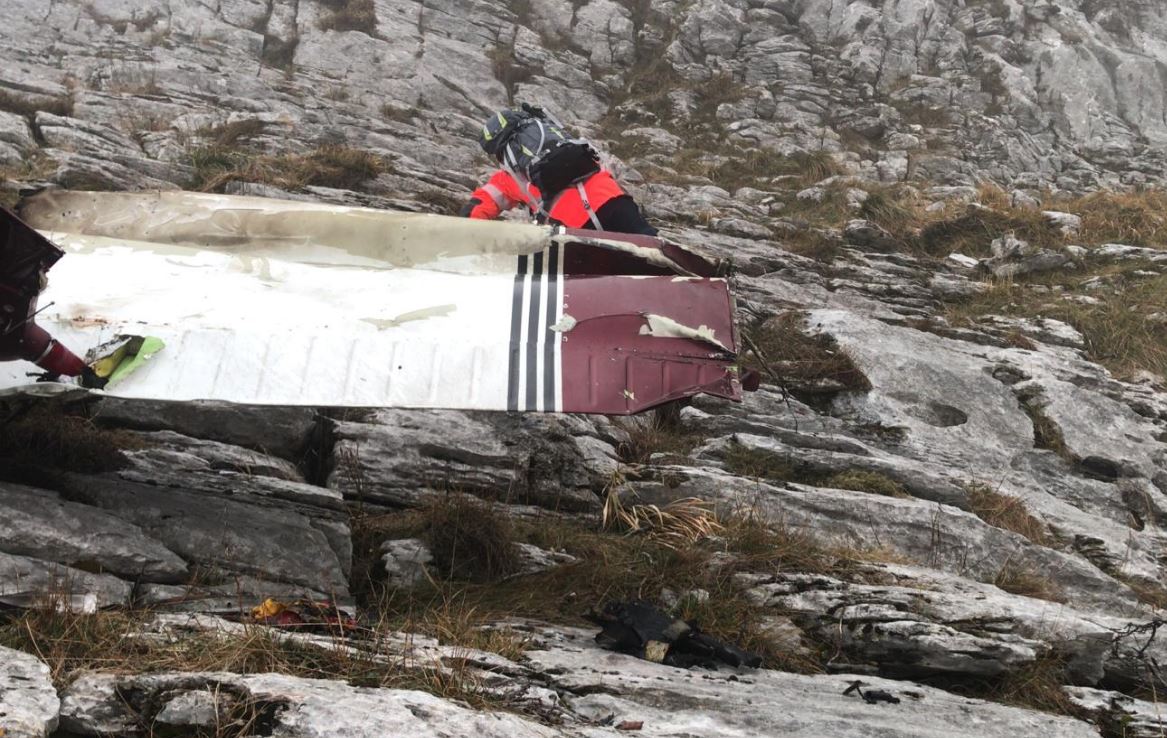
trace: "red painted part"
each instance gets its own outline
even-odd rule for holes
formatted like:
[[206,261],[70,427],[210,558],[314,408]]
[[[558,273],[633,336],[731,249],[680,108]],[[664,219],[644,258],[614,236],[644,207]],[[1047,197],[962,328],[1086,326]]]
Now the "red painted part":
[[51,374],[70,376],[79,376],[85,368],[84,362],[61,343],[51,337],[47,331],[31,321],[25,324],[22,334],[22,355],[19,357],[34,363]]
[[0,360],[27,360],[56,375],[76,376],[82,373],[85,365],[79,358],[33,322],[43,274],[63,256],[63,251],[22,221],[10,210],[0,207]]
[[[568,279],[564,286],[564,313],[577,321],[574,327],[563,335],[561,346],[563,409],[568,412],[619,414],[637,413],[671,401],[704,393],[740,401],[742,389],[733,365],[737,348],[733,325],[732,301],[725,280],[698,280],[669,277],[634,278],[609,276]],[[640,332],[647,327],[646,314],[663,315],[692,328],[703,326],[713,330],[716,339],[726,345],[727,351],[703,340],[645,335]]]

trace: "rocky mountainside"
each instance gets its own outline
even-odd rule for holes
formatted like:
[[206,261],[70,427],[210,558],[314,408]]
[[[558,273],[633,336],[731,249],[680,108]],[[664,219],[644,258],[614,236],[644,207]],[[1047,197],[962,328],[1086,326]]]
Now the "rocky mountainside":
[[[66,395],[6,397],[0,414],[0,735],[615,735],[635,728],[646,735],[1160,736],[1163,679],[1167,498],[1167,226],[1162,193],[1092,194],[1098,187],[1159,182],[1167,133],[1167,8],[1148,1],[999,0],[590,2],[526,1],[221,0],[210,3],[0,0],[0,151],[5,203],[44,185],[99,189],[192,188],[451,213],[487,169],[469,137],[487,112],[514,99],[543,102],[597,141],[668,236],[733,260],[741,325],[764,386],[740,405],[702,398],[677,413],[627,420],[588,417],[148,403]],[[608,598],[645,598],[763,656],[763,669],[681,669],[600,649],[582,616]],[[684,508],[698,497],[723,527],[679,550],[651,534],[627,536],[602,526],[603,506]],[[249,615],[265,598],[330,600],[355,614],[361,637],[270,628]],[[846,689],[855,679],[900,701],[869,701]]]
[[[2,4],[5,69],[1,75],[0,164],[15,165],[36,153],[36,175],[70,186],[133,188],[192,184],[206,175],[208,146],[222,153],[248,143],[268,154],[342,143],[384,155],[393,165],[370,190],[425,206],[463,197],[480,162],[466,138],[482,117],[510,100],[534,100],[547,105],[657,183],[695,179],[728,159],[746,171],[777,155],[830,151],[850,172],[875,181],[967,185],[989,176],[1009,190],[1081,191],[1105,184],[1157,182],[1163,169],[1162,145],[1167,141],[1167,9],[1152,0],[887,0],[745,0],[649,1],[512,0],[508,3],[393,0],[219,0],[213,3],[54,0],[46,5],[9,0]],[[224,125],[255,120],[249,128],[224,129]]]

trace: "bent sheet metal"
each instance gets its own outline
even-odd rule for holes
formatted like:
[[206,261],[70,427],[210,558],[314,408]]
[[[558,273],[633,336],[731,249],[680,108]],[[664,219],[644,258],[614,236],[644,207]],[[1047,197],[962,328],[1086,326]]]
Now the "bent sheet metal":
[[[104,391],[111,395],[169,400],[213,399],[253,404],[442,408],[624,414],[703,392],[740,400],[732,297],[714,262],[659,239],[284,201],[186,193],[105,193],[53,192],[31,199],[22,215],[66,251],[53,269],[42,302],[54,304],[37,317],[57,338],[93,362],[99,350],[129,336],[148,336],[164,345]],[[0,363],[0,389],[27,385],[29,364]]]

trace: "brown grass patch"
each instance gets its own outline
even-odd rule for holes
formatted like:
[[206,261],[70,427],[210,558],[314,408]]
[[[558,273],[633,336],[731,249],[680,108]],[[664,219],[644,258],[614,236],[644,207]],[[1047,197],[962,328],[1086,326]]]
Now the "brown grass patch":
[[256,155],[227,147],[211,146],[191,150],[188,159],[195,173],[188,189],[207,192],[221,192],[229,182],[240,181],[260,183],[294,191],[311,185],[343,189],[355,189],[389,169],[382,158],[370,152],[341,145],[326,145],[306,155]]
[[1159,610],[1167,610],[1167,587],[1158,583],[1152,583],[1123,576],[1112,572],[1111,575],[1128,586],[1140,601]]
[[[1142,369],[1167,377],[1167,322],[1148,321],[1148,315],[1167,315],[1167,276],[1141,277],[1130,273],[1145,267],[1139,263],[1117,267],[1104,267],[1093,272],[1070,275],[1063,273],[1046,274],[1035,280],[1038,284],[1065,284],[1069,289],[1058,295],[1037,291],[1030,285],[1004,281],[996,282],[987,290],[971,298],[949,305],[945,317],[951,325],[975,325],[976,318],[992,314],[1050,318],[1066,322],[1082,333],[1089,357],[1107,368],[1121,379],[1128,379]],[[1096,274],[1107,275],[1116,286],[1112,289],[1086,291],[1080,285]],[[1100,303],[1088,304],[1065,298],[1079,295],[1088,295]]]
[[840,489],[866,492],[885,496],[901,498],[912,497],[902,485],[889,477],[878,472],[859,470],[849,470],[826,477],[818,486]]
[[613,419],[614,424],[627,434],[627,440],[618,444],[617,451],[622,461],[631,464],[647,464],[651,456],[659,453],[674,457],[687,458],[695,447],[703,440],[704,436],[697,431],[684,427],[674,409],[662,409],[654,412],[650,418]]
[[973,205],[960,217],[935,221],[923,227],[918,242],[919,248],[925,255],[944,256],[952,252],[959,252],[969,256],[984,257],[990,255],[991,241],[1009,234],[1040,248],[1051,248],[1059,246],[1064,242],[1064,237],[1040,212],[1016,208],[999,209]]
[[751,186],[765,189],[772,186],[771,179],[782,176],[795,176],[802,185],[808,186],[833,176],[844,174],[845,170],[827,150],[817,150],[786,155],[766,148],[747,149],[743,153],[740,149],[729,148],[723,160],[706,168],[690,167],[690,173],[698,173],[709,178],[715,184],[732,193],[740,187]]
[[1090,717],[1088,712],[1074,704],[1062,687],[1069,682],[1064,661],[1053,654],[1041,657],[1030,664],[1006,676],[986,690],[981,696],[1008,704],[1060,715],[1066,715],[1089,721]]
[[1034,432],[1034,447],[1055,452],[1059,456],[1068,461],[1073,462],[1074,458],[1066,446],[1064,438],[1060,429],[1043,411],[1041,407],[1033,404],[1023,403],[1022,407],[1032,421]]
[[1009,559],[997,574],[992,583],[1000,589],[1013,594],[1062,603],[1066,602],[1063,591],[1053,581],[1039,573],[1026,569]]
[[281,632],[262,626],[246,626],[242,633],[198,632],[174,640],[137,637],[150,619],[149,613],[109,611],[87,614],[75,613],[48,602],[45,606],[13,614],[0,621],[0,645],[34,654],[49,666],[54,684],[61,690],[84,672],[97,671],[125,674],[171,671],[222,671],[241,674],[278,673],[310,678],[339,679],[356,686],[416,689],[447,698],[462,700],[479,709],[508,707],[502,699],[484,695],[467,669],[447,663],[445,672],[435,665],[405,663],[400,654],[376,638],[359,641],[352,650],[341,641],[334,647],[317,646],[285,637]]
[[717,519],[710,504],[695,498],[686,498],[673,501],[663,506],[640,504],[624,505],[616,488],[610,488],[602,512],[602,527],[606,530],[615,530],[630,535],[643,535],[655,540],[665,547],[672,548],[694,543],[722,532],[725,528]]
[[321,17],[317,24],[321,30],[344,31],[357,31],[372,36],[376,35],[377,19],[373,0],[325,0],[324,4],[331,8],[331,12]]
[[423,632],[432,633],[442,644],[495,653],[516,662],[530,644],[530,638],[511,628],[488,625],[478,608],[468,603],[464,592],[447,592],[440,605],[429,610],[422,621],[414,627]]
[[444,577],[480,581],[493,581],[515,572],[518,566],[518,559],[513,546],[514,534],[509,518],[488,504],[470,495],[450,493],[433,500],[424,510],[425,526],[424,537],[433,552],[435,569]]
[[738,476],[796,483],[817,487],[855,491],[897,498],[911,498],[910,494],[904,486],[886,475],[876,471],[853,469],[837,472],[824,471],[792,456],[785,456],[767,450],[750,448],[736,442],[727,451],[724,460],[726,470]]
[[1002,494],[984,485],[968,485],[967,490],[971,511],[989,525],[1020,534],[1035,544],[1049,547],[1054,542],[1043,523],[1031,515],[1021,498]]
[[43,473],[75,472],[92,474],[114,471],[125,467],[129,463],[122,449],[140,448],[142,444],[139,438],[125,431],[103,430],[87,418],[66,414],[58,408],[43,406],[33,408],[17,418],[6,421],[0,434],[0,467],[5,470],[2,476],[12,481],[40,482]]
[[1083,218],[1078,240],[1085,244],[1119,243],[1160,248],[1167,247],[1167,191],[1156,189],[1126,193],[1097,193],[1060,205],[1057,209],[1076,214]]
[[847,353],[831,337],[807,335],[803,327],[804,318],[803,313],[792,311],[769,318],[749,331],[746,336],[753,350],[743,363],[762,372],[764,378],[780,378],[788,390],[802,401],[812,403],[816,397],[829,396],[845,391],[865,391],[871,388],[870,382]]
[[71,94],[62,98],[53,98],[46,102],[38,102],[30,98],[23,97],[0,89],[0,109],[30,118],[34,117],[38,111],[42,111],[67,118],[73,114],[74,102]]
[[[463,633],[451,642],[474,644],[465,638],[502,638],[502,644],[491,647],[506,650],[520,634],[512,633],[494,636],[482,624],[516,617],[572,625],[586,625],[585,614],[609,601],[638,599],[661,604],[665,588],[681,594],[699,589],[710,593],[707,601],[682,597],[675,614],[696,619],[703,631],[763,655],[765,666],[803,672],[822,671],[818,660],[793,653],[767,635],[768,619],[777,613],[751,603],[732,575],[741,571],[775,572],[780,571],[830,573],[837,576],[851,576],[860,560],[874,560],[859,550],[839,550],[820,545],[808,532],[777,526],[770,526],[753,517],[739,516],[721,520],[721,534],[680,548],[647,536],[618,535],[558,517],[513,521],[516,539],[548,549],[563,550],[579,560],[541,572],[490,583],[452,582],[439,579],[411,591],[385,589],[369,593],[370,607],[380,612],[385,622],[423,628],[427,632]],[[435,618],[451,608],[454,625],[441,625]]]
[[198,131],[199,135],[210,139],[212,147],[228,149],[264,133],[268,124],[259,119],[242,119],[232,122],[203,128]]
[[11,166],[0,167],[0,205],[13,209],[20,203],[20,195],[18,189],[14,186],[10,188],[4,185],[14,185],[20,182],[40,180],[50,176],[55,166],[55,162],[43,154],[34,153],[19,164]]

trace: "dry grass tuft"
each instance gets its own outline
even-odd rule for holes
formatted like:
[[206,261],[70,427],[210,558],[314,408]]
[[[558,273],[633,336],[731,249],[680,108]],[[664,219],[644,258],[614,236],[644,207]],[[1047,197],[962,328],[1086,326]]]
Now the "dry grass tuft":
[[1029,416],[1032,422],[1034,431],[1034,447],[1052,451],[1068,461],[1074,461],[1073,457],[1066,446],[1064,438],[1060,429],[1043,411],[1041,407],[1033,404],[1023,404],[1022,407]]
[[341,679],[355,686],[416,689],[447,698],[462,700],[479,709],[507,708],[502,698],[486,696],[465,666],[410,663],[387,642],[373,636],[352,648],[340,641],[332,648],[300,641],[265,626],[245,626],[241,632],[198,632],[175,639],[141,637],[150,613],[108,611],[86,614],[72,612],[48,602],[45,607],[30,609],[0,620],[0,645],[35,654],[49,666],[55,686],[63,688],[84,672],[97,671],[125,674],[171,671],[189,672],[278,673],[311,678]]
[[997,574],[992,583],[1000,589],[1013,594],[1062,603],[1066,602],[1064,593],[1053,581],[1039,573],[1026,569],[1012,560],[1008,560]]
[[1117,579],[1127,585],[1135,594],[1140,601],[1158,610],[1167,610],[1167,589],[1164,585],[1135,579],[1112,572],[1108,572]]
[[989,688],[984,696],[999,702],[1061,715],[1067,715],[1089,721],[1090,715],[1071,700],[1063,688],[1069,681],[1063,660],[1051,654],[1039,658],[1032,663],[1004,677]]
[[518,661],[530,644],[530,638],[509,627],[488,626],[479,608],[468,603],[464,592],[447,593],[439,606],[430,609],[419,626],[420,630],[433,634],[442,644],[495,653],[513,661]]
[[1009,234],[1040,248],[1050,248],[1060,246],[1064,240],[1062,234],[1038,211],[1015,208],[998,209],[971,205],[968,210],[959,217],[932,222],[922,228],[918,242],[918,250],[928,255],[944,256],[952,252],[959,252],[969,256],[984,257],[989,256],[992,241]]
[[436,570],[444,577],[477,581],[493,581],[514,573],[519,565],[513,544],[514,534],[509,518],[488,504],[470,495],[449,493],[433,501],[424,509],[425,529],[424,536],[434,556]]
[[71,94],[61,98],[53,98],[45,102],[38,102],[32,99],[13,94],[6,91],[0,90],[0,110],[24,116],[31,119],[38,112],[45,112],[64,117],[68,117],[73,114],[74,102]]
[[199,130],[198,134],[211,140],[211,145],[220,148],[229,148],[262,134],[266,129],[267,125],[264,121],[252,118],[239,120],[214,126],[209,126]]
[[764,379],[776,375],[782,379],[790,393],[811,405],[816,397],[831,396],[843,391],[865,391],[871,388],[870,382],[847,353],[831,337],[807,335],[803,327],[804,316],[801,312],[792,311],[775,316],[759,324],[748,334],[749,342],[756,348],[743,363],[762,372]]
[[903,485],[886,475],[876,471],[855,469],[833,472],[817,468],[790,455],[785,456],[762,449],[749,448],[741,444],[734,444],[727,450],[724,460],[725,468],[733,474],[740,476],[795,483],[824,488],[850,490],[898,498],[909,498],[912,496]]
[[831,488],[859,491],[899,498],[907,498],[911,497],[904,486],[887,476],[878,472],[859,470],[848,470],[830,476],[822,480],[820,486]]
[[[57,472],[102,473],[123,468],[129,463],[122,449],[140,448],[141,442],[137,437],[123,431],[102,430],[86,418],[65,414],[55,407],[35,407],[18,418],[6,421],[0,434],[0,468],[7,471],[0,476],[19,482],[39,469]],[[37,479],[27,479],[32,484]]]
[[618,490],[613,488],[609,490],[602,512],[602,525],[605,530],[618,530],[630,535],[644,535],[669,548],[676,548],[723,532],[724,527],[717,519],[709,503],[695,498],[686,498],[673,501],[664,506],[637,504],[627,507],[621,502]]
[[0,205],[13,209],[20,203],[20,196],[18,186],[20,182],[41,180],[49,176],[55,168],[55,161],[40,153],[36,153],[24,159],[20,164],[0,167]]
[[1132,245],[1156,247],[1167,247],[1167,190],[1154,189],[1127,193],[1096,193],[1058,206],[1059,209],[1079,215],[1083,219],[1079,239],[1086,244],[1121,243]]
[[970,510],[989,525],[1020,534],[1035,544],[1050,547],[1054,542],[1044,523],[1031,515],[1021,498],[1002,494],[984,485],[969,485],[967,488]]
[[[949,305],[945,318],[952,325],[975,325],[977,317],[995,314],[1028,317],[1038,316],[1064,321],[1082,333],[1089,357],[1106,367],[1120,379],[1128,379],[1142,369],[1167,377],[1167,320],[1158,319],[1167,315],[1167,276],[1149,276],[1133,274],[1145,266],[1138,263],[1119,267],[1105,267],[1093,273],[1082,273],[1071,276],[1061,273],[1045,275],[1037,285],[1042,288],[1049,284],[1064,284],[1068,289],[1061,295],[1052,296],[1044,289],[1036,289],[1030,285],[1003,281],[992,284],[989,289],[969,299]],[[1113,288],[1087,291],[1082,285],[1097,274],[1105,275],[1114,284]],[[1088,296],[1097,303],[1088,303],[1066,298]]]
[[753,478],[760,478],[781,481],[804,481],[813,475],[807,469],[797,466],[791,458],[781,456],[775,453],[759,449],[754,449],[735,442],[728,449],[723,460],[726,470],[738,476]]
[[355,189],[388,169],[382,158],[370,152],[341,145],[326,145],[304,156],[287,154],[271,156],[256,155],[228,147],[210,146],[192,150],[188,157],[194,173],[189,189],[208,192],[221,192],[228,183],[235,181],[261,183],[293,191],[310,185],[345,189]]
[[614,424],[627,434],[628,439],[618,445],[617,451],[622,461],[631,464],[644,464],[649,462],[651,456],[658,453],[676,457],[688,457],[691,452],[704,438],[701,434],[685,427],[677,414],[670,409],[659,409],[649,418],[614,419]]
[[373,0],[328,0],[324,3],[331,8],[331,12],[321,17],[318,22],[318,26],[321,30],[344,31],[357,31],[372,36],[376,34],[377,19]]

